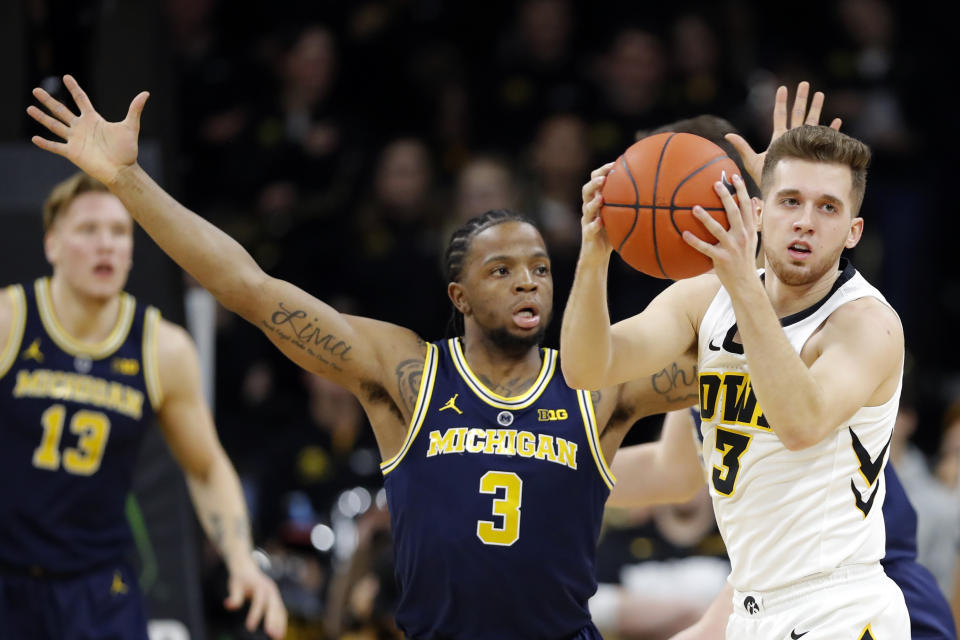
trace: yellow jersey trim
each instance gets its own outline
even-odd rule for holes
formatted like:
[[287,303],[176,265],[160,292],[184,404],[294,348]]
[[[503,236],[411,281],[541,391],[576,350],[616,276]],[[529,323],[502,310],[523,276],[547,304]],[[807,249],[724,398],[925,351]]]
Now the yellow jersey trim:
[[483,402],[496,408],[510,410],[518,410],[526,408],[535,402],[547,387],[554,374],[556,365],[556,351],[552,349],[542,348],[542,365],[539,375],[531,387],[522,395],[510,397],[501,396],[489,390],[477,377],[470,368],[463,353],[459,337],[448,340],[448,345],[452,360],[456,369],[467,385]]
[[51,297],[49,278],[40,278],[35,283],[35,290],[40,319],[47,333],[56,344],[65,352],[74,356],[83,356],[96,360],[107,357],[116,351],[125,341],[132,325],[136,303],[133,297],[124,292],[120,292],[120,308],[117,321],[107,338],[98,343],[84,343],[69,335],[56,318]]
[[439,359],[439,351],[435,344],[428,343],[424,364],[424,368],[414,412],[408,430],[407,435],[399,452],[391,458],[381,463],[381,472],[385,476],[397,467],[409,450],[422,425],[428,410],[432,396]]
[[7,292],[10,297],[12,304],[11,324],[6,344],[0,355],[0,379],[4,376],[15,361],[21,345],[26,323],[26,298],[22,285],[12,285],[7,288]]
[[578,400],[585,427],[587,440],[595,463],[603,480],[610,490],[612,490],[616,480],[608,466],[602,451],[592,399],[589,391],[577,390]]
[[160,310],[149,306],[145,313],[144,322],[142,351],[143,369],[145,384],[150,402],[155,411],[159,410],[163,400],[163,393],[160,381],[158,357],[158,341],[157,336],[161,315]]

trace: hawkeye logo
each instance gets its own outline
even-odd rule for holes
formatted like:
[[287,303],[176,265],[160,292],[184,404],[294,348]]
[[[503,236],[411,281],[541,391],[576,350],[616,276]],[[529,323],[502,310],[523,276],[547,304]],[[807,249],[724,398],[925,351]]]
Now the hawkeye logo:
[[538,421],[542,422],[549,421],[562,421],[568,419],[568,412],[564,409],[553,410],[545,409],[538,409]]
[[769,431],[770,427],[763,415],[751,386],[749,374],[739,373],[725,373],[709,372],[699,374],[699,389],[701,420],[719,422],[729,426],[738,425],[754,427]]
[[40,338],[37,338],[30,344],[28,348],[23,351],[22,358],[24,360],[33,360],[41,364],[45,358],[40,350]]

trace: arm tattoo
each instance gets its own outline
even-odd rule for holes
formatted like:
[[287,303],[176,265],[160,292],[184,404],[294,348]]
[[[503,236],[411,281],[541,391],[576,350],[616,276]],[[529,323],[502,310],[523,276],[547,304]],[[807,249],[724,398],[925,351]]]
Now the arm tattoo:
[[409,415],[412,415],[415,408],[423,372],[424,361],[421,359],[410,359],[402,361],[398,364],[395,372],[400,396]]
[[292,310],[286,307],[283,302],[278,302],[278,309],[266,320],[261,321],[263,330],[276,336],[276,341],[286,341],[307,353],[336,371],[343,371],[339,363],[351,361],[350,353],[352,346],[337,336],[325,331],[318,326],[318,318],[301,309]]
[[697,379],[697,365],[693,365],[689,371],[680,367],[677,362],[673,362],[670,366],[663,369],[659,372],[651,375],[651,384],[654,391],[670,402],[684,401],[699,398],[699,387],[696,383]]

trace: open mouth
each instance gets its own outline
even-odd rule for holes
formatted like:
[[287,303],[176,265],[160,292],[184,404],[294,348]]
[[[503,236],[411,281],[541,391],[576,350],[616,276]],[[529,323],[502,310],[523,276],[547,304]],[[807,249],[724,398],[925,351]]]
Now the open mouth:
[[532,329],[537,327],[540,323],[540,318],[539,309],[535,304],[518,306],[514,309],[512,316],[515,324],[522,329]]
[[109,277],[113,275],[115,270],[113,266],[108,264],[99,264],[94,267],[94,271],[95,275],[103,277]]
[[811,247],[806,243],[801,241],[797,241],[788,246],[788,254],[793,258],[802,260],[807,258],[811,253]]

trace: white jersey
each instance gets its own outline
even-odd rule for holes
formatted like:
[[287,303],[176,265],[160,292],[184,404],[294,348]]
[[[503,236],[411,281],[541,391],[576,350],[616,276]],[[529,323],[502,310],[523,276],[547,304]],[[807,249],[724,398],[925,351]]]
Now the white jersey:
[[[860,408],[847,424],[814,446],[798,451],[788,450],[770,428],[752,390],[748,368],[742,345],[733,341],[738,329],[730,295],[722,287],[709,306],[699,327],[699,369],[702,452],[717,521],[731,561],[730,583],[740,591],[764,591],[788,586],[810,576],[851,564],[867,564],[879,561],[885,554],[885,531],[881,507],[886,491],[882,474],[898,408],[901,385],[884,405]],[[887,304],[883,296],[843,259],[842,272],[828,295],[807,309],[780,320],[785,333],[798,354],[812,334],[840,305],[864,297],[873,297]]]

